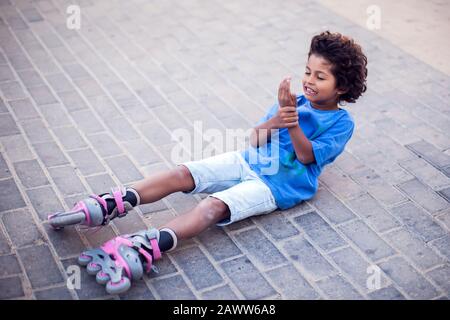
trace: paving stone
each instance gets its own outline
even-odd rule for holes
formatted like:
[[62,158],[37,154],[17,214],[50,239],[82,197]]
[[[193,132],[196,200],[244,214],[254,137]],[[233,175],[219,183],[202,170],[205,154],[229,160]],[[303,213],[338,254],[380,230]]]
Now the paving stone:
[[357,220],[338,228],[354,243],[372,260],[377,260],[394,254],[395,252],[388,244],[366,225],[366,224],[359,220]]
[[20,132],[12,117],[8,114],[0,114],[0,137],[15,135],[20,133]]
[[336,271],[332,265],[305,239],[301,236],[291,239],[287,240],[283,246],[283,248],[289,256],[290,259],[296,264],[300,265],[302,269],[304,269],[308,277],[314,280],[318,280],[319,279],[336,273]]
[[69,166],[65,166],[61,167],[49,168],[48,171],[54,182],[63,195],[70,195],[85,192],[85,189],[79,178],[76,173],[73,167]]
[[376,199],[382,203],[387,206],[391,206],[406,200],[406,197],[401,194],[401,192],[396,189],[391,185],[385,181],[376,173],[371,169],[365,168],[351,174],[351,176],[354,180],[363,185],[372,196]]
[[0,271],[0,277],[4,277],[19,274],[23,273],[22,272],[21,268],[17,259],[16,255],[4,255],[0,256],[0,266],[3,266],[2,267]]
[[[370,276],[374,276],[373,267],[370,263],[363,259],[363,257],[359,254],[352,248],[348,247],[331,253],[329,255],[342,271],[346,273],[350,278],[355,283],[365,292],[369,292],[371,288],[368,287],[368,280]],[[381,274],[380,277],[380,286],[384,286],[388,280],[387,280],[385,276]]]
[[27,160],[14,163],[14,167],[18,176],[25,188],[29,188],[36,187],[49,184],[49,182],[42,169],[38,162],[35,160]]
[[42,221],[46,221],[48,215],[54,213],[64,211],[64,209],[61,203],[58,199],[54,191],[51,186],[45,186],[39,188],[28,190],[26,192],[34,209],[37,213]]
[[449,156],[442,152],[431,144],[423,140],[418,142],[405,146],[433,165],[438,168],[441,168],[450,165],[450,156]]
[[352,287],[350,283],[348,283],[345,279],[338,275],[332,277],[318,281],[317,284],[322,291],[326,294],[328,299],[339,300],[337,299],[354,300],[359,300],[364,298],[358,293],[356,289]]
[[145,142],[142,140],[131,140],[123,143],[122,145],[139,165],[143,166],[151,164],[156,163],[162,160],[158,154]]
[[201,250],[197,247],[191,247],[176,252],[172,254],[172,255],[177,263],[184,272],[189,279],[197,290],[203,289],[210,286],[216,285],[222,282],[222,278],[208,259]]
[[413,179],[397,186],[406,193],[409,197],[427,210],[431,213],[435,213],[450,207],[450,203],[445,200],[436,193],[430,188],[426,186],[416,179]]
[[126,118],[122,117],[121,118],[109,119],[105,119],[105,124],[108,126],[112,133],[118,141],[127,141],[139,138],[138,134],[133,128]]
[[119,154],[123,152],[121,150],[119,147],[109,134],[105,133],[98,133],[100,134],[87,135],[88,139],[96,150],[102,157],[106,157]]
[[13,162],[20,161],[34,158],[34,155],[32,154],[25,141],[20,135],[11,135],[13,136],[0,137],[0,141],[3,146],[3,150],[5,151],[9,158]]
[[76,256],[85,250],[85,246],[82,242],[80,237],[75,228],[64,228],[66,229],[56,231],[47,224],[44,227],[49,239],[56,251],[59,256],[63,258],[71,256]]
[[169,257],[164,254],[163,253],[163,258],[155,261],[154,264],[158,269],[158,273],[154,272],[150,273],[149,278],[156,278],[161,277],[178,272],[177,268],[175,266]]
[[39,157],[46,167],[50,167],[54,166],[65,165],[69,163],[65,155],[61,151],[58,145],[54,142],[49,141],[47,142],[38,143],[32,144],[35,150]]
[[267,272],[267,275],[271,280],[279,289],[282,295],[282,299],[289,299],[293,300],[304,299],[312,300],[313,299],[317,299],[319,296],[315,290],[297,270],[291,265],[283,266],[273,270]]
[[274,244],[268,239],[265,236],[259,229],[254,228],[236,234],[235,237],[242,248],[246,250],[251,258],[256,260],[257,263],[263,268],[271,268],[286,262],[286,258],[282,255]]
[[39,109],[42,113],[50,128],[72,125],[62,105],[58,103],[55,103],[53,104],[42,105],[38,107]]
[[89,73],[86,70],[83,66],[77,63],[72,63],[74,64],[68,64],[63,66],[64,69],[69,76],[70,78],[71,76],[72,80],[81,79],[86,79],[90,77]]
[[13,209],[21,208],[27,206],[23,199],[15,182],[13,178],[9,178],[4,180],[0,180],[0,197],[3,201],[0,201],[0,212]]
[[0,152],[0,179],[8,178],[11,177],[11,172],[4,159],[3,155]]
[[208,251],[215,260],[218,261],[242,254],[242,252],[224,231],[220,228],[215,227],[211,227],[197,236],[198,238]]
[[6,65],[1,64],[3,65],[0,65],[0,82],[6,81],[10,81],[15,80],[14,74],[9,66],[5,64]]
[[433,240],[430,244],[438,250],[442,255],[448,259],[450,259],[450,235],[447,233],[446,235],[440,238]]
[[441,266],[430,271],[426,274],[441,288],[442,288],[447,296],[450,294],[450,265],[448,264],[444,264],[446,265]]
[[431,299],[439,294],[432,284],[410,266],[405,260],[399,257],[395,257],[377,265],[413,299]]
[[405,298],[395,287],[391,285],[391,286],[374,291],[368,294],[370,299],[375,300],[405,300]]
[[33,105],[31,101],[32,100],[26,99],[15,100],[9,101],[9,105],[10,105],[14,113],[19,120],[25,120],[38,118],[40,117]]
[[43,86],[29,87],[28,90],[36,103],[36,104],[41,105],[56,103],[57,101],[55,97],[51,92],[48,87],[49,86]]
[[58,138],[62,145],[66,150],[70,150],[88,147],[85,141],[77,129],[71,126],[69,127],[62,127],[53,129],[53,131]]
[[343,246],[347,244],[337,232],[333,230],[329,224],[324,220],[314,211],[295,217],[294,220],[315,243],[325,251],[328,251],[338,247]]
[[67,259],[61,261],[63,265],[64,269],[68,276],[72,274],[69,268],[79,267],[80,273],[80,289],[74,289],[80,300],[94,299],[103,297],[108,296],[105,290],[105,285],[100,285],[96,282],[95,277],[88,274],[85,267],[79,266],[76,258],[71,258]]
[[82,98],[78,93],[77,91],[73,90],[69,91],[66,91],[58,92],[58,95],[65,107],[66,107],[68,111],[72,113],[79,110],[84,110],[88,108],[88,107],[85,102]]
[[403,204],[396,207],[391,208],[390,212],[402,222],[409,229],[414,233],[420,236],[423,240],[427,242],[433,239],[438,238],[442,236],[446,233],[444,229],[439,225],[424,211],[410,202],[408,202]]
[[414,264],[423,270],[428,269],[443,262],[443,259],[437,256],[421,239],[404,229],[400,229],[388,233],[384,235],[385,239],[400,251],[406,256],[413,261]]
[[245,257],[240,257],[235,259],[224,262],[221,265],[225,272],[235,285],[242,293],[246,299],[259,299],[274,295],[276,292],[262,276],[251,262]]
[[322,213],[333,223],[337,224],[345,222],[355,218],[355,215],[339,200],[328,191],[322,188],[318,190],[318,191],[314,197],[310,202],[313,205]]
[[88,109],[82,109],[84,110],[79,110],[71,112],[71,115],[73,119],[77,125],[79,129],[79,130],[85,134],[91,134],[100,132],[104,130],[104,129],[101,122],[97,119],[92,111]]
[[376,201],[373,197],[368,194],[365,194],[357,198],[348,201],[349,207],[368,223],[369,225],[373,227],[375,231],[379,232],[383,232],[390,229],[400,226],[400,224],[388,211],[384,209],[380,203]]
[[352,198],[356,196],[360,195],[365,192],[362,187],[351,179],[348,175],[340,171],[338,168],[331,165],[326,168],[322,173],[319,179],[324,182],[328,188],[336,194],[339,198],[343,199]]
[[12,242],[14,246],[18,247],[29,246],[27,245],[37,244],[43,240],[43,237],[41,233],[34,222],[32,216],[28,210],[20,210],[18,211],[10,212],[5,214],[2,218],[4,224]]
[[162,279],[157,279],[152,283],[163,300],[195,300],[196,298],[183,279],[180,275],[176,275],[171,277]]
[[0,254],[8,254],[11,252],[11,248],[10,244],[3,231],[1,229],[0,231]]
[[202,299],[207,300],[236,300],[238,299],[234,292],[232,291],[228,285],[220,287],[219,287],[215,289],[202,293]]
[[72,85],[64,74],[60,73],[55,73],[57,74],[50,74],[46,76],[46,78],[53,90],[58,93],[63,92],[69,91],[73,91],[74,89],[73,85]]
[[22,285],[22,281],[20,277],[12,277],[8,278],[0,279],[0,286],[3,290],[0,290],[0,299],[13,299],[21,297],[25,296],[24,295],[24,293]]
[[84,175],[90,175],[96,173],[100,173],[105,171],[105,169],[91,149],[84,149],[68,152],[68,153],[74,162],[76,166],[81,172]]
[[154,120],[155,121],[148,122],[140,126],[139,125],[139,129],[144,136],[155,146],[159,146],[170,143],[172,140],[171,135],[165,131],[165,130],[161,125],[160,123]]
[[450,202],[450,187],[443,189],[437,192],[443,197],[443,198],[447,200],[447,202]]
[[26,95],[19,83],[20,82],[14,81],[11,81],[7,82],[0,82],[0,90],[3,94],[4,98],[8,100],[16,100],[26,98]]
[[24,266],[26,272],[31,283],[32,288],[38,288],[52,285],[63,282],[64,280],[58,267],[47,245],[43,244],[44,245],[32,246],[18,250],[20,258]]
[[50,134],[48,129],[44,123],[41,119],[33,119],[31,120],[23,121],[22,126],[28,138],[32,144],[44,142],[51,142],[53,139]]
[[155,300],[154,296],[149,289],[145,282],[145,281],[140,280],[138,281],[134,281],[132,286],[128,291],[123,294],[120,294],[119,296],[121,300]]
[[107,192],[109,192],[114,185],[116,184],[113,180],[109,174],[101,174],[99,175],[91,176],[86,178],[86,180],[93,191],[93,193],[99,194]]
[[421,158],[414,158],[416,159],[411,159],[400,162],[399,163],[401,166],[410,172],[420,180],[435,190],[440,189],[450,184],[450,179],[446,176],[440,171],[426,161]]
[[129,159],[127,156],[118,156],[116,157],[112,157],[105,160],[108,165],[120,181],[124,184],[140,180],[144,178],[135,166]]
[[298,234],[299,232],[291,223],[286,217],[285,213],[280,211],[276,211],[269,214],[263,215],[258,216],[257,220],[260,225],[276,240],[280,240],[294,236]]
[[34,292],[34,294],[37,300],[73,300],[73,298],[70,293],[67,287],[54,287],[56,288],[51,288]]

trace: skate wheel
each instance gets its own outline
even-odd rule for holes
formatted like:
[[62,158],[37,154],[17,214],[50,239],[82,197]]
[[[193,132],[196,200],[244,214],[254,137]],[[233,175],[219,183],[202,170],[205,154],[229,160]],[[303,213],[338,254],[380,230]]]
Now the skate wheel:
[[110,276],[102,271],[99,271],[96,276],[96,279],[97,283],[104,285],[110,280]]
[[83,252],[78,258],[78,263],[82,266],[86,266],[92,259],[92,257],[84,254]]
[[114,283],[111,281],[108,282],[106,286],[106,291],[110,294],[118,294],[126,292],[129,288],[130,288],[131,284],[130,280],[126,277],[122,277],[120,281],[115,283]]
[[87,266],[87,273],[90,275],[94,275],[101,270],[101,266],[95,263],[90,262]]

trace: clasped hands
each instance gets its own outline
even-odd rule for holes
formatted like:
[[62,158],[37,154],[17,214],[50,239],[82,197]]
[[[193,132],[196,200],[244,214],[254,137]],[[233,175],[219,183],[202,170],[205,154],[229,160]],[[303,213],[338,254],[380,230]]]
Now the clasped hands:
[[278,97],[279,107],[277,112],[273,118],[272,117],[274,128],[291,128],[297,126],[298,124],[297,101],[295,94],[291,94],[290,89],[290,77],[285,77],[282,81],[279,86],[278,93]]

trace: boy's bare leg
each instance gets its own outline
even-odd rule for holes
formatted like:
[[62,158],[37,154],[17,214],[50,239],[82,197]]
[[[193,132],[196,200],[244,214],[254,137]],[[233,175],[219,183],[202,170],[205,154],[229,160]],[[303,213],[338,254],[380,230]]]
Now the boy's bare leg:
[[163,228],[168,228],[174,231],[178,239],[187,239],[197,235],[212,225],[230,216],[230,212],[228,206],[222,201],[213,197],[207,197],[200,202],[195,208],[177,217],[165,224]]
[[156,173],[130,186],[139,193],[140,199],[140,204],[144,204],[154,202],[159,200],[172,193],[180,191],[189,191],[194,189],[195,185],[194,181],[188,169],[184,165],[179,165],[172,169]]

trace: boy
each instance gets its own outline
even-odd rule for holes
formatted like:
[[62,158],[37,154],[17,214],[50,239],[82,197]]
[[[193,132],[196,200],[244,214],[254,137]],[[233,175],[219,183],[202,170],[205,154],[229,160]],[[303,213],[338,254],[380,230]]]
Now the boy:
[[[194,237],[212,225],[223,226],[255,215],[270,213],[278,208],[284,210],[314,196],[318,187],[318,178],[324,166],[332,162],[343,150],[353,133],[354,121],[350,114],[338,106],[344,101],[353,104],[366,89],[367,59],[360,47],[352,40],[338,33],[331,33],[327,31],[313,37],[302,82],[304,95],[296,96],[290,92],[290,78],[284,79],[279,86],[278,101],[258,123],[250,136],[251,147],[243,152],[229,152],[201,160],[183,163],[170,170],[152,175],[128,188],[113,189],[110,194],[92,195],[90,199],[80,201],[68,217],[76,215],[83,218],[76,220],[89,226],[104,225],[117,216],[123,216],[135,206],[156,201],[174,192],[181,191],[185,193],[210,193],[194,209],[169,221],[163,228],[146,230],[110,240],[100,248],[86,251],[79,258],[80,263],[87,266],[88,273],[96,274],[98,283],[106,284],[108,293],[118,293],[126,291],[130,285],[130,279],[139,279],[145,271],[149,273],[153,260],[161,258],[161,252],[173,250],[179,240]],[[51,225],[58,226],[58,219],[65,218],[64,214],[57,214],[49,217]]]

